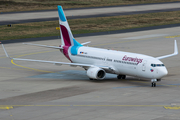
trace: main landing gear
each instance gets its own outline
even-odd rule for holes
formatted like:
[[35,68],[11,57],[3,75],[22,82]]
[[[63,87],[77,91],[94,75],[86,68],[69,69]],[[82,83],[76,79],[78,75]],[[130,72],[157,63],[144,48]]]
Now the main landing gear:
[[151,87],[156,87],[156,85],[157,79],[151,79],[151,85],[152,83]]
[[126,79],[126,75],[118,75],[117,78],[120,79]]

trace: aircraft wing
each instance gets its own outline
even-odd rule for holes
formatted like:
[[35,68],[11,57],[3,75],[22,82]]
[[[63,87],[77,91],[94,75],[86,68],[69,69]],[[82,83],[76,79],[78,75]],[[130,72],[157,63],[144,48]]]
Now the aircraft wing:
[[158,57],[155,58],[159,59],[163,59],[168,57],[172,57],[173,56],[178,55],[178,49],[176,39],[174,42],[174,53],[172,54],[162,56]]
[[97,67],[107,70],[112,70],[110,67],[106,66],[99,66],[87,64],[75,63],[60,62],[56,61],[49,61],[41,60],[29,59],[15,58],[14,58],[8,57],[14,60],[25,61],[36,62],[47,63],[51,63],[55,65],[60,65],[58,66],[63,65],[70,65],[72,67],[80,66],[81,67]]
[[56,61],[49,61],[41,60],[29,59],[15,58],[11,58],[14,60],[26,61],[35,62],[47,63],[51,63],[57,65],[67,65],[76,66],[89,67],[93,67],[93,65],[86,64],[74,63],[58,62]]
[[10,57],[5,49],[4,45],[2,43],[2,46],[7,57],[14,60],[25,61],[36,62],[47,63],[51,63],[55,65],[68,65],[73,66],[88,67],[98,67],[104,69],[112,70],[110,67],[106,66],[99,66],[87,64],[75,63],[60,62],[56,61],[49,61],[41,60],[29,59],[15,58]]

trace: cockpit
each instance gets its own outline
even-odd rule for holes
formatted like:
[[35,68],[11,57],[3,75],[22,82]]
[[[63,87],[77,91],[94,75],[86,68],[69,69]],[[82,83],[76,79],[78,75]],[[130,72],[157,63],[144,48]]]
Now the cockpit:
[[164,64],[151,64],[152,67],[160,67],[164,66]]

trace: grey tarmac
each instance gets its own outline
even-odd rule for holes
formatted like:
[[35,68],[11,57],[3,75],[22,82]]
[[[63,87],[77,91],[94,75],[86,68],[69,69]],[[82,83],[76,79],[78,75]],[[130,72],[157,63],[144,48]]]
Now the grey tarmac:
[[[61,119],[66,120],[103,120],[165,120],[178,120],[180,117],[179,113],[180,109],[180,98],[179,94],[180,88],[180,55],[161,60],[166,66],[169,72],[167,76],[162,79],[162,81],[157,83],[157,87],[153,88],[152,89],[150,80],[141,79],[129,76],[124,80],[117,80],[115,75],[108,74],[106,79],[101,81],[90,81],[86,75],[86,73],[82,68],[78,67],[76,68],[68,66],[56,66],[52,64],[37,63],[21,61],[14,61],[6,58],[2,47],[0,47],[0,115],[0,119],[5,120],[57,120]],[[91,41],[91,43],[87,46],[98,47],[108,49],[126,51],[150,55],[155,57],[172,53],[174,48],[173,43],[175,38],[180,49],[180,32],[179,34],[180,27],[170,27],[172,28],[167,28],[151,30],[114,34],[92,36],[76,37],[76,40],[81,43]],[[10,43],[4,46],[11,57],[17,57],[33,59],[57,61],[70,62],[57,50],[33,46],[22,45],[21,43]],[[39,41],[34,41],[31,43],[57,46],[61,44],[59,39],[49,39],[51,40]]]

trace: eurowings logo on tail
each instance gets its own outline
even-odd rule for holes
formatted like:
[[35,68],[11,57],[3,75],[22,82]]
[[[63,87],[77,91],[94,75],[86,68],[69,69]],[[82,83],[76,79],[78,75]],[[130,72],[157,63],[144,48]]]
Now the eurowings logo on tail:
[[60,29],[60,33],[62,38],[61,39],[62,45],[67,46],[83,46],[75,40],[72,34],[71,30],[67,21],[63,10],[61,6],[58,6],[59,21]]
[[67,21],[63,10],[61,6],[58,6],[59,22],[60,27],[61,41],[63,49],[63,54],[70,60],[71,60],[68,53],[68,52],[70,48],[70,53],[73,55],[77,55],[78,52],[78,48],[81,46],[83,46],[75,40],[72,34],[71,30]]

